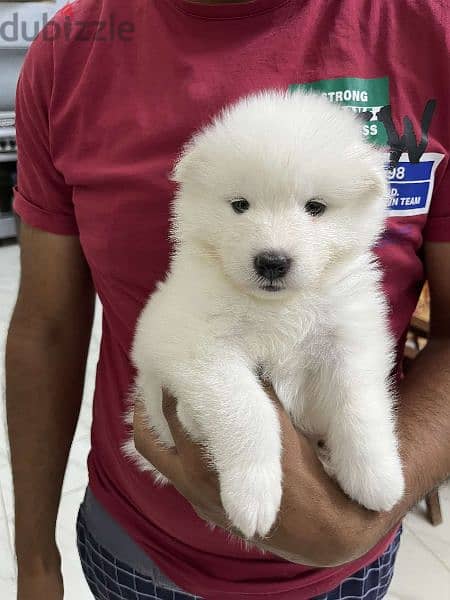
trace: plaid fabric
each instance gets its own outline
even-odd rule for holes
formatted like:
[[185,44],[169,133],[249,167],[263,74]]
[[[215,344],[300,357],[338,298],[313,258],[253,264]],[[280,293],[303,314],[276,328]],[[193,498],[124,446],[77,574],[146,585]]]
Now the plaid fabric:
[[393,576],[395,560],[400,545],[401,529],[400,528],[393,542],[379,558],[344,581],[334,590],[324,595],[317,597],[313,600],[382,600],[386,595]]
[[[138,572],[133,568],[114,557],[104,548],[98,544],[88,529],[81,508],[78,515],[77,524],[77,543],[83,571],[91,591],[96,600],[202,600],[200,597],[178,591],[167,586],[161,588],[155,584],[153,579]],[[381,600],[386,594],[393,575],[394,563],[400,540],[400,530],[394,541],[382,556],[374,562],[347,579],[335,590],[311,600]]]

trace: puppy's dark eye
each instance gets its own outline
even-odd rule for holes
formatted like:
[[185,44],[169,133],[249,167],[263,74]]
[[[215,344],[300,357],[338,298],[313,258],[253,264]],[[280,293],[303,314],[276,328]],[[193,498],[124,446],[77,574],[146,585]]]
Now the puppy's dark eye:
[[325,211],[326,209],[326,205],[322,202],[318,200],[312,199],[305,204],[305,209],[307,213],[314,217],[322,215]]
[[250,205],[248,201],[244,198],[237,198],[231,202],[231,205],[233,209],[237,214],[241,214],[248,210]]

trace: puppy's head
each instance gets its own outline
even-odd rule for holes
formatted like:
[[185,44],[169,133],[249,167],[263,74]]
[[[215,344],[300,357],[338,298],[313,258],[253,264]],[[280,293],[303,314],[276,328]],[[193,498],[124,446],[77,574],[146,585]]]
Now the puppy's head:
[[226,277],[245,292],[264,297],[272,297],[318,285],[328,269],[347,263],[371,247],[382,230],[385,216],[387,187],[382,155],[363,140],[360,121],[351,113],[318,96],[295,93],[266,92],[245,99],[226,109],[207,127],[196,135],[187,145],[173,172],[173,179],[179,184],[174,206],[173,237],[180,244],[188,243],[213,256]]

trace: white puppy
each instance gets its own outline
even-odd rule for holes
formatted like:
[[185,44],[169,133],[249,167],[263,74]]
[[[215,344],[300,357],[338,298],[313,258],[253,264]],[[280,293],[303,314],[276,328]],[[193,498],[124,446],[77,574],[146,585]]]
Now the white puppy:
[[[225,111],[191,140],[174,169],[173,178],[179,185],[174,204],[173,237],[176,249],[166,281],[158,285],[138,321],[131,357],[137,369],[135,396],[145,404],[149,423],[165,445],[174,443],[162,412],[161,393],[163,386],[178,399],[178,416],[188,432],[204,442],[219,476],[222,503],[230,519],[247,537],[268,534],[279,510],[282,488],[280,425],[273,405],[261,386],[260,377],[270,381],[294,424],[306,433],[325,439],[329,453],[328,468],[348,495],[372,510],[388,510],[401,498],[404,485],[395,432],[390,374],[393,367],[393,342],[386,323],[387,306],[380,290],[380,272],[371,249],[383,229],[387,192],[382,154],[362,140],[360,123],[354,115],[318,96],[270,92],[246,98]],[[126,450],[137,458],[131,441]],[[141,458],[142,468],[152,468]]]

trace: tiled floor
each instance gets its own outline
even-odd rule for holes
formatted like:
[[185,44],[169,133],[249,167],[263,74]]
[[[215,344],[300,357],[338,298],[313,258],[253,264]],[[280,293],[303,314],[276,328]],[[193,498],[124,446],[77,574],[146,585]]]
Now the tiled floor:
[[[425,519],[422,505],[415,510],[405,519],[405,527],[394,580],[388,600],[450,600],[450,484],[443,488],[441,493],[444,513],[444,524],[434,529]],[[63,568],[65,579],[65,600],[87,600],[91,597],[82,575],[75,546],[74,522],[77,509],[82,497],[86,482],[85,462],[89,447],[89,433],[92,395],[100,334],[100,320],[97,312],[88,366],[86,387],[82,410],[69,462],[58,521],[58,540],[63,559]],[[0,405],[0,597],[5,600],[15,600],[15,569],[12,547],[12,530],[13,524],[11,479],[9,470],[5,427],[3,393],[4,380],[2,371],[0,377],[2,401]],[[0,363],[3,370],[3,351],[8,321],[16,295],[18,275],[18,249],[16,245],[0,247]]]

